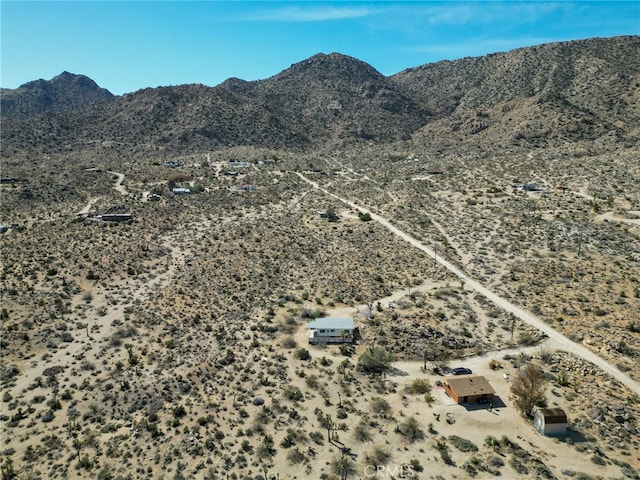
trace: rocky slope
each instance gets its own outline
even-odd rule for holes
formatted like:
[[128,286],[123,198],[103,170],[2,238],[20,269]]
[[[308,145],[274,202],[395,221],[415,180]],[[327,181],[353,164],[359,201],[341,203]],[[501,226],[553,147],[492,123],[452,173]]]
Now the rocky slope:
[[[640,37],[632,36],[548,44],[497,54],[425,65],[385,77],[363,61],[336,53],[315,55],[268,79],[252,82],[230,79],[217,86],[189,85],[144,89],[105,103],[66,113],[22,120],[29,112],[56,111],[45,92],[53,88],[36,88],[42,81],[19,88],[42,100],[30,108],[11,106],[11,99],[19,96],[19,91],[3,92],[4,144],[12,151],[34,146],[46,149],[100,145],[105,142],[159,148],[172,152],[211,150],[219,146],[250,145],[297,150],[365,144],[384,144],[409,140],[446,145],[454,141],[479,145],[557,146],[570,142],[584,142],[588,149],[599,142],[634,145],[640,135]],[[69,85],[58,97],[78,97],[77,101],[66,101],[71,107],[87,103],[88,96],[77,94],[79,86],[91,81],[76,75],[73,82],[51,81],[50,85]]]
[[113,101],[116,97],[109,91],[100,87],[91,79],[83,75],[75,75],[66,71],[50,80],[40,79],[26,83],[15,89],[2,89],[0,99],[3,120],[10,119],[25,119],[44,114],[60,112],[67,112],[82,109],[95,102]]

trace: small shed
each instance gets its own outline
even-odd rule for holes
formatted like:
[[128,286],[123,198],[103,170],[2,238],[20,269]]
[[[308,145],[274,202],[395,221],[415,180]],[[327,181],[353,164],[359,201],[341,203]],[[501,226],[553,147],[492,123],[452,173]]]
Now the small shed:
[[485,377],[472,374],[461,375],[446,377],[443,380],[443,387],[447,394],[458,404],[465,403],[487,403],[492,401],[495,393],[495,391]]
[[354,326],[354,322],[352,318],[341,318],[323,317],[307,323],[309,344],[330,343],[353,343]]
[[534,416],[534,427],[541,433],[545,435],[563,435],[567,434],[568,419],[565,411],[561,408],[543,408],[535,411]]

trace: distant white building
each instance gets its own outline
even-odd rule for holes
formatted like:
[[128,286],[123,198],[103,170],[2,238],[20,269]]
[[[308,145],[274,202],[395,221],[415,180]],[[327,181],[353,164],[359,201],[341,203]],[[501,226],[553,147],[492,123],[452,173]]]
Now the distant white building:
[[252,185],[239,185],[235,186],[235,188],[236,191],[254,191],[256,190],[256,186]]
[[172,189],[172,193],[175,195],[181,195],[190,194],[191,192],[189,188],[188,188],[177,187]]
[[562,435],[567,434],[568,419],[564,410],[560,408],[543,408],[535,411],[534,416],[534,427],[541,433],[545,435]]
[[354,326],[354,322],[352,318],[323,317],[307,323],[309,344],[330,343],[353,343]]
[[230,161],[226,164],[231,168],[246,168],[251,166],[251,162],[241,161]]

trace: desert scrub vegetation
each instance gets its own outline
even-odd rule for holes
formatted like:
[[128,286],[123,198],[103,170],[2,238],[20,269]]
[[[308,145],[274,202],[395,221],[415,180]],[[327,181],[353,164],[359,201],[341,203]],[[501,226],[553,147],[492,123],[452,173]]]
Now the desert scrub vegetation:
[[[258,185],[256,192],[235,192],[235,181],[216,174],[216,166],[198,167],[206,155],[184,158],[185,172],[205,190],[191,197],[168,197],[165,185],[173,173],[162,168],[163,157],[145,157],[143,166],[120,162],[130,195],[114,191],[112,174],[80,173],[89,192],[54,190],[70,183],[54,171],[30,185],[32,198],[11,197],[9,218],[19,226],[2,238],[2,328],[3,448],[18,474],[55,478],[63,475],[146,478],[165,476],[253,478],[290,471],[313,478],[333,478],[349,472],[332,466],[338,444],[357,454],[356,466],[407,462],[427,452],[439,459],[431,465],[455,464],[459,475],[481,472],[545,476],[545,466],[502,439],[492,446],[476,445],[452,434],[447,422],[428,424],[420,396],[433,392],[433,369],[489,349],[542,339],[486,300],[372,221],[363,221],[356,211],[314,190],[287,170],[310,161],[289,154],[280,166],[244,174],[242,181]],[[419,181],[422,165],[399,156],[393,168],[376,169],[348,156],[344,165],[357,171],[319,180],[347,196],[371,199],[374,208],[436,250],[500,292],[533,309],[556,328],[605,348],[633,374],[638,330],[629,321],[638,301],[632,233],[593,221],[589,204],[569,195],[544,200],[511,192],[512,177],[497,166],[479,176],[481,164],[471,168],[453,157],[444,174]],[[558,378],[547,400],[594,407],[576,414],[576,425],[589,443],[608,442],[607,457],[632,460],[638,442],[615,417],[637,417],[638,403],[617,396],[621,386],[591,373],[593,369],[555,352],[540,365],[546,376]],[[331,315],[334,309],[358,309],[358,322],[365,325],[363,338],[351,348],[307,346],[303,324],[318,316]],[[126,225],[105,225],[73,217],[92,197],[102,196],[94,210],[114,207],[134,213],[137,221]],[[420,378],[406,381],[391,368],[398,361],[426,362]],[[140,201],[143,193],[160,184],[163,199],[157,203]],[[329,222],[316,218],[316,210],[333,207],[339,219]],[[600,206],[608,208],[600,195],[616,192],[606,186],[596,192]],[[567,181],[579,187],[585,168],[575,165],[581,171]],[[593,453],[563,442],[591,462]],[[391,307],[382,298],[406,290]],[[225,161],[225,152],[215,151],[208,162]],[[247,150],[237,148],[227,153],[240,161]],[[437,398],[427,414],[436,416],[441,405]],[[263,156],[251,150],[253,165]],[[588,385],[609,395],[601,399]],[[504,372],[513,367],[505,358]]]

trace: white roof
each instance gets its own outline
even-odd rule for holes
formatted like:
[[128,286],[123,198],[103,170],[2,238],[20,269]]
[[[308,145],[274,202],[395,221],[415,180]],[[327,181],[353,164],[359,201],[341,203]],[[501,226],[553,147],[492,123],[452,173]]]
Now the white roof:
[[308,322],[307,328],[312,329],[331,329],[354,330],[354,322],[352,318],[328,317],[321,317],[312,322]]

